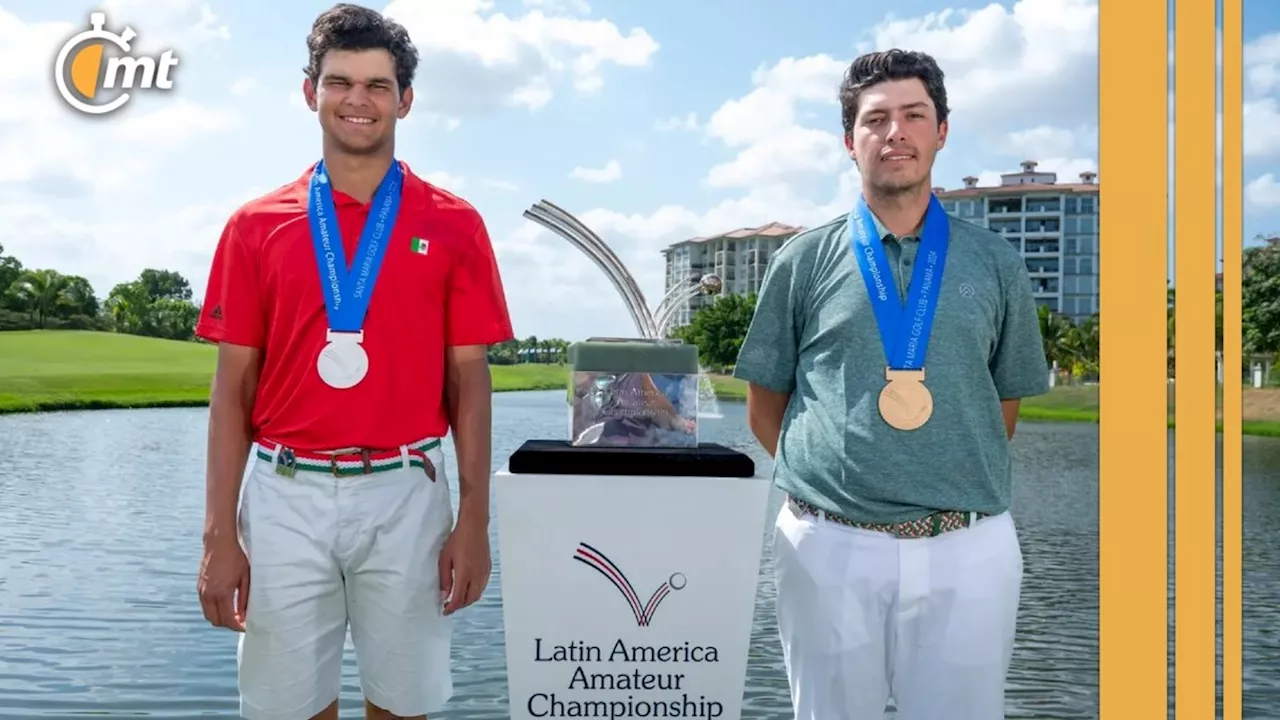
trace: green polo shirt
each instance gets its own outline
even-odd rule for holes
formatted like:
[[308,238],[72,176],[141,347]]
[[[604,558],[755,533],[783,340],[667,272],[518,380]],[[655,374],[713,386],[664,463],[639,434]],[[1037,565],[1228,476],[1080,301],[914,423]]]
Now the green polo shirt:
[[[949,247],[924,368],[935,406],[930,420],[918,430],[902,431],[890,427],[878,413],[878,397],[885,383],[886,360],[876,320],[861,272],[852,254],[847,215],[793,237],[770,258],[751,325],[739,355],[734,375],[748,382],[792,395],[783,420],[775,463],[775,482],[783,491],[820,508],[858,522],[887,523],[913,520],[942,509],[996,513],[1008,510],[1011,494],[1010,457],[1000,401],[1047,393],[1048,369],[1028,272],[1020,254],[1000,235],[953,217],[949,219]],[[876,222],[897,289],[903,303],[919,243],[916,237],[895,238]]]

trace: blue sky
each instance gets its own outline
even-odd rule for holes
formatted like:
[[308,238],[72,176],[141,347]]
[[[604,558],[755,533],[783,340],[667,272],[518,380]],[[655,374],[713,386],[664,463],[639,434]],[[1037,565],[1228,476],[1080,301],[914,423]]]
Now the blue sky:
[[1244,118],[1245,148],[1244,167],[1245,201],[1243,224],[1246,241],[1251,241],[1257,235],[1280,236],[1280,94],[1280,4],[1266,0],[1245,0],[1243,7],[1243,22],[1245,30],[1245,101]]
[[[702,0],[698,2],[601,0],[395,0],[373,6],[406,23],[423,56],[414,111],[399,131],[399,154],[417,171],[476,204],[488,223],[506,282],[517,334],[568,337],[632,332],[617,293],[579,251],[520,217],[529,205],[544,198],[567,208],[606,238],[633,270],[652,305],[662,295],[661,247],[682,239],[771,222],[812,225],[848,211],[858,179],[841,147],[836,88],[843,69],[859,51],[894,46],[927,50],[946,70],[953,113],[951,139],[935,169],[934,184],[956,188],[971,173],[987,184],[1031,158],[1066,182],[1097,166],[1097,0],[1029,0],[960,4],[906,0],[893,3],[893,14],[841,0]],[[66,0],[0,0],[0,93],[19,100],[0,108],[0,243],[27,263],[87,276],[101,294],[147,267],[166,267],[187,274],[199,297],[219,230],[237,204],[297,177],[319,153],[319,125],[299,101],[306,35],[314,17],[332,2],[220,0],[106,0],[111,26],[132,25],[143,48],[174,47],[181,60],[173,92],[138,95],[121,112],[96,119],[76,114],[59,101],[48,77],[58,46],[86,26],[90,6]],[[1280,145],[1275,98],[1280,92],[1280,34],[1280,13],[1251,0],[1245,25],[1259,42],[1252,54],[1252,157],[1246,162],[1246,182],[1261,179],[1251,192],[1245,234],[1280,230]]]

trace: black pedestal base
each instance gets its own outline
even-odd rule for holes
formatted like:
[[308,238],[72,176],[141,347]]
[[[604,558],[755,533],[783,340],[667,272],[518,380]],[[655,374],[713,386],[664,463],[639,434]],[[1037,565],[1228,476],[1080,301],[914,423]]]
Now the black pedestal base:
[[510,457],[508,468],[512,474],[522,474],[687,477],[752,477],[755,472],[754,461],[745,454],[714,443],[702,443],[695,448],[572,447],[568,441],[546,440],[529,440]]

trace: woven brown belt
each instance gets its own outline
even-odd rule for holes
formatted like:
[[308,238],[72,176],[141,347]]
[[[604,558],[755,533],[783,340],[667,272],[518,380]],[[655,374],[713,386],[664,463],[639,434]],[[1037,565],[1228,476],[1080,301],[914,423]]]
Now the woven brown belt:
[[887,533],[898,538],[909,539],[934,537],[951,531],[968,527],[978,520],[989,517],[989,513],[983,513],[956,511],[939,511],[918,519],[897,523],[875,523],[857,522],[823,510],[789,495],[787,503],[794,512],[821,518],[849,527]]

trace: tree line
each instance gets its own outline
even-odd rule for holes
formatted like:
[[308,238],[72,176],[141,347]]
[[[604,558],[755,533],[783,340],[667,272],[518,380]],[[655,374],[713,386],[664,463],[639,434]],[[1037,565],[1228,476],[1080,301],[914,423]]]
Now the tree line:
[[[1243,372],[1256,359],[1273,359],[1280,351],[1280,237],[1245,250],[1242,277]],[[734,365],[754,312],[756,296],[725,295],[695,313],[690,324],[676,329],[672,335],[698,346],[702,363],[709,369],[724,372]],[[1097,313],[1077,321],[1042,306],[1037,310],[1048,368],[1056,368],[1065,380],[1099,380],[1100,317]],[[1170,286],[1167,301],[1168,368],[1171,377],[1175,366],[1174,346],[1176,337],[1175,307],[1176,291]],[[1216,348],[1222,350],[1222,291],[1216,292]]]
[[[744,295],[721,295],[712,304],[696,311],[689,324],[673,330],[673,336],[698,346],[702,366],[714,372],[727,372],[735,364],[755,310],[756,294]],[[1042,305],[1039,309],[1039,321],[1049,368],[1056,366],[1063,375],[1078,379],[1096,379],[1098,374],[1099,342],[1099,318],[1097,314],[1078,322],[1052,312]]]
[[190,284],[179,272],[145,268],[135,280],[116,284],[101,302],[89,281],[82,276],[65,274],[50,268],[27,268],[17,257],[6,255],[0,243],[0,330],[64,329],[99,330],[178,340],[192,340],[200,308],[193,302]]
[[[176,271],[146,268],[136,279],[115,285],[101,302],[87,278],[46,268],[28,268],[16,257],[7,254],[0,243],[0,330],[57,329],[100,330],[177,340],[193,340],[200,307],[193,299],[189,281]],[[1243,353],[1246,366],[1255,358],[1273,358],[1280,350],[1280,238],[1270,238],[1261,245],[1245,249],[1242,282]],[[672,336],[698,346],[703,366],[712,371],[727,371],[734,365],[755,309],[756,295],[723,295],[694,314],[690,324],[673,330]],[[1049,364],[1070,378],[1098,379],[1100,317],[1096,314],[1077,322],[1041,306],[1039,320]],[[489,358],[494,364],[564,363],[569,343],[562,339],[531,336],[494,345]],[[1167,331],[1170,374],[1174,367],[1176,290],[1168,289]],[[1217,293],[1217,348],[1222,349],[1222,292]]]
[[[176,340],[195,340],[194,329],[200,313],[199,303],[194,302],[190,282],[176,271],[149,268],[142,271],[137,279],[115,285],[101,302],[87,278],[44,268],[28,268],[16,257],[6,254],[0,243],[0,330],[70,329],[107,331]],[[564,362],[569,343],[563,339],[531,336],[495,345],[490,351],[490,361],[499,364]]]

